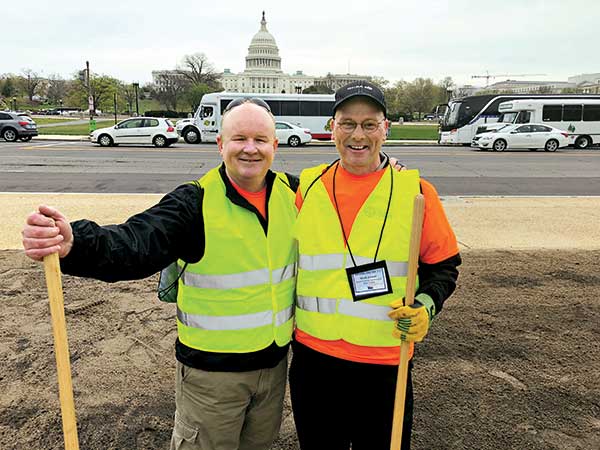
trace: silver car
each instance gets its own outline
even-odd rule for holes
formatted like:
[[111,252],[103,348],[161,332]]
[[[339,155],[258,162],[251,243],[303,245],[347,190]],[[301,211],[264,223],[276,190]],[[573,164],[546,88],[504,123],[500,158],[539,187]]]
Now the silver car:
[[0,112],[0,137],[9,142],[14,142],[20,139],[25,142],[30,141],[33,137],[38,135],[37,125],[30,117],[13,112]]

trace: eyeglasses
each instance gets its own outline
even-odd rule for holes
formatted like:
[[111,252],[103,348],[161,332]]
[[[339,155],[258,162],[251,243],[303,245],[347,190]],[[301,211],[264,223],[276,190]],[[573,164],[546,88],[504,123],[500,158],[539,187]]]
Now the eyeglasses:
[[270,114],[271,112],[270,106],[263,100],[259,98],[253,97],[242,97],[233,100],[227,105],[223,113],[227,113],[232,109],[245,103],[252,103],[259,106],[265,108]]
[[337,126],[343,131],[347,133],[351,133],[360,125],[361,129],[367,134],[374,133],[379,127],[387,119],[384,119],[380,121],[372,120],[367,120],[359,124],[353,121],[347,120],[340,122],[336,122],[336,126]]

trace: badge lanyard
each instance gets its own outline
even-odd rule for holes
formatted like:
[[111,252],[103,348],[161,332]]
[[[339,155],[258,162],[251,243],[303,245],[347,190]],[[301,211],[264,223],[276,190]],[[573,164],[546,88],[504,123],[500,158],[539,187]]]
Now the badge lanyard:
[[339,162],[334,169],[333,180],[333,197],[336,211],[342,232],[345,244],[352,260],[353,267],[346,269],[347,276],[354,301],[362,300],[391,293],[392,289],[389,274],[385,260],[377,262],[377,257],[385,227],[391,203],[393,188],[393,171],[390,165],[390,191],[386,210],[373,261],[372,263],[357,265],[350,247],[344,228],[337,201],[336,192],[336,176],[339,165]]

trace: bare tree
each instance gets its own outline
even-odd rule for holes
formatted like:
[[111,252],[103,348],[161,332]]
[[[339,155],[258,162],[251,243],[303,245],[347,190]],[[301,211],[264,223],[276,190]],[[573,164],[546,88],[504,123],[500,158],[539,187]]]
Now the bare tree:
[[213,88],[219,85],[218,79],[219,75],[204,53],[197,53],[189,55],[185,55],[181,62],[177,68],[178,73],[182,75],[191,85],[198,85],[203,84]]
[[30,69],[25,69],[22,71],[23,75],[21,78],[21,81],[23,88],[26,92],[28,96],[30,101],[32,101],[38,87],[43,80],[38,74]]
[[182,96],[190,84],[187,79],[177,76],[173,76],[170,74],[162,74],[157,76],[158,85],[153,90],[154,97],[169,110],[177,111],[177,105]]
[[125,101],[127,105],[129,115],[132,115],[133,111],[133,106],[136,99],[135,95],[135,90],[132,84],[128,84],[122,83],[120,89],[120,95]]
[[52,74],[48,77],[48,81],[47,96],[49,101],[55,104],[64,99],[67,93],[67,82],[60,75],[56,74]]

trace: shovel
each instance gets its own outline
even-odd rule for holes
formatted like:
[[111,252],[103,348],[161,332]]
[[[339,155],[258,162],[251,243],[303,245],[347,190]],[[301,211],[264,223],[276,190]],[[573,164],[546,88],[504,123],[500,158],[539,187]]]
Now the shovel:
[[76,420],[71,375],[70,363],[66,327],[61,276],[58,253],[54,253],[44,257],[44,267],[50,307],[53,331],[60,403],[61,407],[62,423],[65,446],[65,450],[79,450]]
[[[405,305],[412,305],[414,301],[415,289],[420,247],[424,208],[424,198],[422,194],[416,194],[414,201],[411,234],[409,247],[408,270],[405,294]],[[401,446],[406,392],[408,365],[408,359],[410,347],[410,342],[402,341],[400,348],[400,360],[398,371],[395,398],[390,450],[399,450]]]

